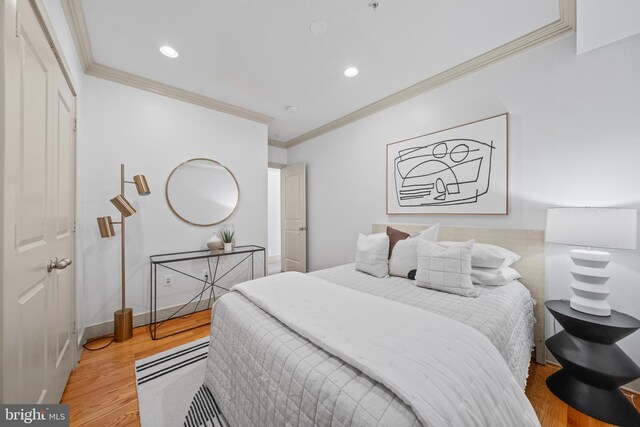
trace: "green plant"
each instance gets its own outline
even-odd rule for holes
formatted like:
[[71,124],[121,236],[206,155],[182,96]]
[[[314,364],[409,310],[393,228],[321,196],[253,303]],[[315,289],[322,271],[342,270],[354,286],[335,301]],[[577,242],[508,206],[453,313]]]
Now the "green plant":
[[223,242],[224,243],[232,243],[235,233],[234,231],[230,230],[225,230],[221,232],[221,238]]

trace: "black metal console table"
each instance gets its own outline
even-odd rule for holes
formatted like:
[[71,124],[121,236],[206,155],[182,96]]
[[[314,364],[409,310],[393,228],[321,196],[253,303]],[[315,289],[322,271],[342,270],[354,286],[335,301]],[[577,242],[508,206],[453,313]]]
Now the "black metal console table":
[[628,315],[612,310],[611,316],[603,317],[586,314],[572,309],[566,300],[546,301],[546,307],[558,322],[563,326],[564,330],[546,340],[546,346],[562,366],[560,370],[547,378],[547,385],[554,394],[570,406],[586,414],[602,421],[621,426],[640,426],[640,414],[618,388],[640,377],[640,367],[615,343],[640,328],[640,321]]
[[[263,273],[266,277],[267,266],[265,248],[257,245],[235,246],[232,251],[216,250],[202,250],[154,255],[150,256],[150,317],[149,330],[153,340],[164,338],[209,324],[211,321],[194,326],[162,335],[158,335],[158,329],[168,321],[190,315],[197,312],[210,309],[211,300],[216,301],[215,287],[229,292],[229,289],[218,284],[221,280],[238,267],[245,263],[249,264],[250,272],[250,280],[254,279],[254,270],[255,254],[262,251]],[[202,283],[202,287],[197,294],[187,302],[178,308],[168,317],[158,321],[157,312],[157,266],[162,267]],[[177,263],[202,259],[206,261],[208,270],[208,279],[200,278],[179,269]],[[223,272],[219,270],[220,259],[231,255],[244,255],[241,259]],[[202,310],[198,310],[202,297],[208,294],[207,304]],[[187,313],[187,307],[195,302],[195,308]]]

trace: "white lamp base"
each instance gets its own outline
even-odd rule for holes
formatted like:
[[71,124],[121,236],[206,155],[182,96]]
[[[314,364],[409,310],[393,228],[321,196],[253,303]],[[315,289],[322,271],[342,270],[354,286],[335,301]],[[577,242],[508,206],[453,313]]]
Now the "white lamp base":
[[574,293],[570,300],[570,304],[571,308],[584,313],[599,316],[611,316],[611,308],[606,299],[610,293],[610,289],[605,285],[610,277],[609,273],[606,271],[606,267],[610,260],[610,253],[602,251],[584,250],[579,250],[575,249],[570,251],[570,255],[574,263],[571,272],[574,278],[571,287]]

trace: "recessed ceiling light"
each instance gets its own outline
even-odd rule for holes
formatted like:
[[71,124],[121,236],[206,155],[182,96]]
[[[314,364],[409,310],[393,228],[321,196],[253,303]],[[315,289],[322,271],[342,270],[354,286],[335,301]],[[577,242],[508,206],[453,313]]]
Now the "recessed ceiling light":
[[356,68],[354,67],[350,67],[344,70],[344,75],[347,77],[352,77],[356,76],[359,72],[360,71]]
[[162,54],[170,58],[177,58],[179,55],[177,51],[173,48],[165,45],[166,46],[161,46],[159,49]]
[[293,105],[290,105],[286,107],[286,111],[292,113],[294,113],[298,111],[298,107],[297,107]]
[[327,26],[326,22],[325,22],[321,20],[316,20],[311,23],[309,27],[311,33],[312,33],[316,35],[320,35],[326,32]]

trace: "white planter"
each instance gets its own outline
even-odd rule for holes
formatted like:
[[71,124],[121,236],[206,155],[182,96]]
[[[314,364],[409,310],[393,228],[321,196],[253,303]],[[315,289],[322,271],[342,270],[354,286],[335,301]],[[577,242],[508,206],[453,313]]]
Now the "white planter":
[[232,251],[233,249],[233,243],[224,243],[224,251]]

